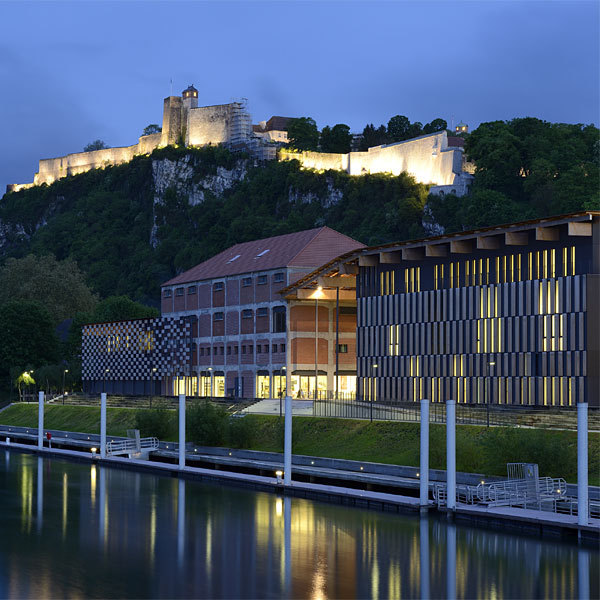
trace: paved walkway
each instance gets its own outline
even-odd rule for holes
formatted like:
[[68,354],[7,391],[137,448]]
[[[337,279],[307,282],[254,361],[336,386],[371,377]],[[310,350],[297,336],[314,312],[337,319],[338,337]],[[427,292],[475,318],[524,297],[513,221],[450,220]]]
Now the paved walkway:
[[[279,399],[266,399],[258,402],[243,410],[242,413],[257,414],[280,415],[280,403]],[[313,416],[313,400],[292,400],[292,414],[296,416]],[[285,400],[282,398],[281,405],[282,414],[284,414],[285,404]]]

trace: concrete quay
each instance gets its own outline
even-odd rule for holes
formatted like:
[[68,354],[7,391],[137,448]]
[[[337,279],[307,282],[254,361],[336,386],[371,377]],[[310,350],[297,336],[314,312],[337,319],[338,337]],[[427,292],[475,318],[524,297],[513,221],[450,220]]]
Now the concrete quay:
[[[99,458],[88,451],[100,436],[73,434],[86,439],[61,438],[53,434],[54,447],[40,449],[31,444],[0,441],[0,448],[104,465],[115,468],[125,468],[198,480],[248,486],[258,490],[366,508],[396,512],[417,512],[421,510],[418,494],[419,482],[415,468],[300,456],[294,456],[294,473],[309,481],[293,481],[288,487],[279,482],[274,472],[282,468],[282,456],[277,454],[221,449],[209,449],[217,452],[206,454],[207,448],[188,446],[186,456],[186,466],[181,468],[176,464],[178,451],[173,443],[162,443],[157,457],[171,462],[148,461],[118,457]],[[579,525],[575,516],[509,507],[490,508],[458,503],[454,512],[429,502],[429,510],[451,516],[457,521],[533,535],[580,539],[585,542],[597,543],[600,539],[600,520],[591,519],[587,525]],[[34,442],[38,434],[31,429],[25,434],[1,427],[0,438],[5,438],[7,432]],[[458,473],[457,480],[465,479],[465,483],[478,483],[480,475]],[[445,475],[443,471],[432,471],[430,475],[430,489],[436,481],[436,473]],[[211,468],[189,465],[196,461],[204,463],[213,460]],[[79,449],[56,448],[58,442],[81,448]],[[259,474],[231,470],[251,467]],[[590,498],[598,496],[599,488],[590,487]],[[415,496],[393,492],[393,488],[410,493],[414,489]],[[377,491],[377,486],[391,491]],[[357,484],[368,489],[356,489]],[[399,473],[391,474],[395,468]]]

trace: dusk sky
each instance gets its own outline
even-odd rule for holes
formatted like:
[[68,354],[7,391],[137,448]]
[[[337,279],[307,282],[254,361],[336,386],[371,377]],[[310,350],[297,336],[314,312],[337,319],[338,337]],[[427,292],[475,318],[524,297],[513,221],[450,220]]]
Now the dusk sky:
[[369,122],[379,125],[398,113],[425,123],[437,117],[467,123],[473,128],[485,121],[531,115],[550,121],[599,124],[599,2],[502,1],[414,2],[252,2],[86,2],[0,2],[0,54],[2,137],[0,164],[0,191],[8,184],[31,182],[39,159],[81,151],[88,142],[100,138],[112,147],[134,144],[146,125],[162,121],[162,101],[172,90],[177,95],[192,82],[199,89],[199,105],[224,103],[247,97],[254,124],[273,115],[314,117],[319,127],[345,122],[357,133]]

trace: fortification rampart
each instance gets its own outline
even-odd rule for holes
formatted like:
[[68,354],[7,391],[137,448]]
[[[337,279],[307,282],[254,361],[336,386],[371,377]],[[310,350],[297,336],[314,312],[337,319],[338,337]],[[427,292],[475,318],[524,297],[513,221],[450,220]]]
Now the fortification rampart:
[[226,143],[229,139],[229,131],[231,123],[230,105],[216,105],[188,109],[187,119],[186,145],[201,146],[209,144],[213,144]]
[[367,152],[351,152],[347,154],[336,154],[305,151],[300,153],[281,150],[279,156],[280,160],[298,160],[304,167],[320,170],[342,170],[352,175],[360,175],[370,173],[390,173],[396,176],[405,171],[414,177],[417,182],[432,185],[437,187],[454,186],[458,180],[464,178],[462,166],[463,154],[461,149],[448,146],[447,132],[436,133],[397,143],[369,148]]

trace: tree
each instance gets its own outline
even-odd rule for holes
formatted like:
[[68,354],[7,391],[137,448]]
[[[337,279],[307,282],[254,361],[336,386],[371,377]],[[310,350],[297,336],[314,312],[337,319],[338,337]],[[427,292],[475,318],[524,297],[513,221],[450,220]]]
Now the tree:
[[399,142],[409,138],[409,134],[408,133],[411,125],[409,120],[406,116],[400,115],[396,115],[389,120],[387,128],[387,132],[388,136],[392,142]]
[[320,146],[322,152],[337,153],[347,153],[351,151],[352,137],[350,131],[350,127],[344,124],[337,124],[332,128],[324,127],[321,133]]
[[311,117],[301,117],[290,121],[287,128],[289,143],[290,146],[298,150],[317,150],[319,141],[319,134],[316,123]]
[[404,139],[411,139],[419,136],[423,134],[423,126],[421,122],[416,121],[409,126],[407,133],[407,138]]
[[152,123],[154,124],[150,124],[144,128],[142,136],[143,135],[144,136],[162,132],[162,128],[157,124]]
[[73,260],[57,261],[53,255],[37,256],[31,254],[19,259],[9,258],[0,270],[0,305],[15,299],[43,303],[49,312],[55,324],[73,316],[77,313],[91,311],[96,307],[97,299],[85,282],[84,275]]
[[23,395],[24,387],[31,385],[35,385],[35,381],[32,375],[32,372],[28,371],[24,371],[18,375],[15,381],[15,385],[17,386],[20,401],[24,400],[23,399]]
[[40,303],[28,301],[11,301],[0,306],[0,374],[6,377],[10,372],[10,368],[19,365],[32,365],[33,368],[54,362],[58,359],[59,347],[53,320],[48,310]]
[[423,133],[426,134],[438,132],[443,131],[447,129],[447,122],[441,118],[437,118],[426,124],[423,128]]
[[105,142],[99,139],[97,139],[84,147],[84,152],[96,151],[97,150],[105,149],[109,148],[109,146],[105,144]]
[[362,133],[362,139],[360,145],[360,150],[365,151],[372,147],[386,144],[390,141],[386,127],[383,125],[376,129],[373,124],[368,124],[364,129]]

